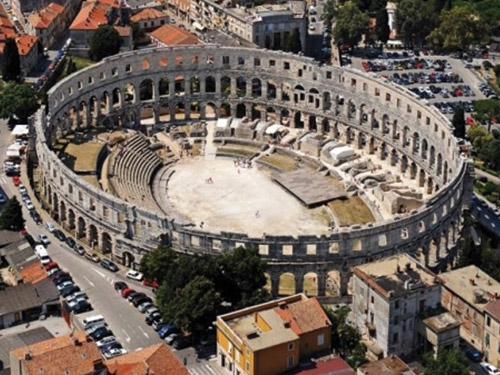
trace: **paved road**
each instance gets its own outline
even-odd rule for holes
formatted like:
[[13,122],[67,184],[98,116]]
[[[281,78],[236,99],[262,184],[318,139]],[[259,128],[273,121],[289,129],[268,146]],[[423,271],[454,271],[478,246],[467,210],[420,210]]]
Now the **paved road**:
[[500,178],[493,175],[477,168],[475,170],[476,177],[486,177],[488,180],[489,181],[494,183],[498,185],[500,185]]

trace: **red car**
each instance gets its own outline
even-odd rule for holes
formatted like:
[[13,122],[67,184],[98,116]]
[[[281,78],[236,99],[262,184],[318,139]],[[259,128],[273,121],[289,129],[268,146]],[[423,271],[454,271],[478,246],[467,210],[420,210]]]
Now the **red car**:
[[16,187],[20,185],[21,183],[21,181],[19,177],[17,176],[13,176],[12,178],[14,186],[16,186]]
[[157,288],[158,288],[159,285],[158,284],[156,281],[152,281],[145,279],[143,281],[143,285],[148,287]]
[[126,288],[122,290],[121,293],[122,298],[127,298],[130,293],[133,292],[134,292],[134,290],[130,288]]
[[45,271],[48,271],[56,267],[58,267],[58,263],[56,262],[52,262],[48,263],[48,264],[44,266]]

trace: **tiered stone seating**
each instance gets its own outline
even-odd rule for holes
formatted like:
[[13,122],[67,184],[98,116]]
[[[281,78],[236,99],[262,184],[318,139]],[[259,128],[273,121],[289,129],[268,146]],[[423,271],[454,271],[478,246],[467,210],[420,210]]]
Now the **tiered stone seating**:
[[143,135],[136,134],[123,143],[123,148],[117,148],[113,153],[109,169],[111,183],[116,194],[121,198],[129,202],[143,207],[149,209],[157,209],[158,207],[153,197],[151,189],[151,183],[153,175],[163,164],[162,159],[149,149],[149,142]]

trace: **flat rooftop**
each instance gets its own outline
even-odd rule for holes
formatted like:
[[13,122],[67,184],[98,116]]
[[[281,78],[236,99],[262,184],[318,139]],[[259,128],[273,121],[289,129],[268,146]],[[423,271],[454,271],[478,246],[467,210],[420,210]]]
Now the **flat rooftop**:
[[448,312],[444,312],[444,313],[428,318],[423,321],[425,325],[429,327],[432,330],[437,333],[443,332],[453,328],[459,327],[462,324],[458,320],[454,318],[452,314]]
[[438,284],[434,274],[427,270],[414,259],[406,254],[400,254],[377,261],[358,266],[354,268],[354,273],[388,298],[390,291],[394,297],[399,297],[407,294],[416,289],[429,287]]
[[479,268],[473,265],[440,274],[439,276],[444,282],[444,286],[458,296],[464,300],[470,305],[482,312],[492,299],[495,299],[500,292],[500,283],[491,277]]
[[411,370],[409,366],[397,356],[390,356],[374,362],[370,362],[363,365],[358,368],[358,374],[363,375],[414,375],[418,373],[412,370]]
[[300,169],[282,173],[275,175],[274,179],[277,183],[294,196],[303,204],[308,207],[314,207],[342,197],[346,197],[346,192],[342,184],[330,177],[324,175],[310,168],[305,167]]

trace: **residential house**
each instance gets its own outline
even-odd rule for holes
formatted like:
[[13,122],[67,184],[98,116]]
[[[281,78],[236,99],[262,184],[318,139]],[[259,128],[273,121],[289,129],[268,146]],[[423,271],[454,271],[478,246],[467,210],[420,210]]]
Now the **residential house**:
[[184,29],[172,25],[166,24],[153,31],[150,35],[152,43],[158,46],[165,47],[165,46],[188,45],[193,45],[202,44],[200,40],[194,35]]
[[442,306],[448,310],[456,319],[462,323],[460,330],[460,334],[462,338],[477,349],[481,351],[484,347],[483,341],[485,336],[485,308],[493,301],[497,300],[500,296],[500,283],[488,275],[476,266],[472,265],[440,274],[440,278],[443,282],[442,301]]
[[497,367],[500,367],[500,298],[489,303],[484,309],[485,313],[484,341],[483,350],[485,360]]
[[169,16],[165,13],[161,11],[154,8],[145,8],[132,16],[130,19],[131,22],[136,23],[143,29],[149,31],[153,30],[163,25],[168,24],[169,20]]
[[317,299],[307,297],[303,294],[298,294],[240,310],[223,315],[217,317],[217,352],[218,362],[228,373],[244,375],[257,375],[261,374],[272,375],[296,368],[302,360],[310,358],[314,354],[329,351],[331,336],[331,323]]
[[357,371],[357,375],[417,375],[420,373],[410,368],[404,361],[403,361],[397,356],[390,356],[373,362],[369,362],[358,367]]
[[36,11],[30,14],[25,25],[25,29],[29,35],[37,36],[44,47],[48,48],[57,41],[65,30],[69,19],[67,9],[62,5],[52,2],[46,7],[39,11]]

